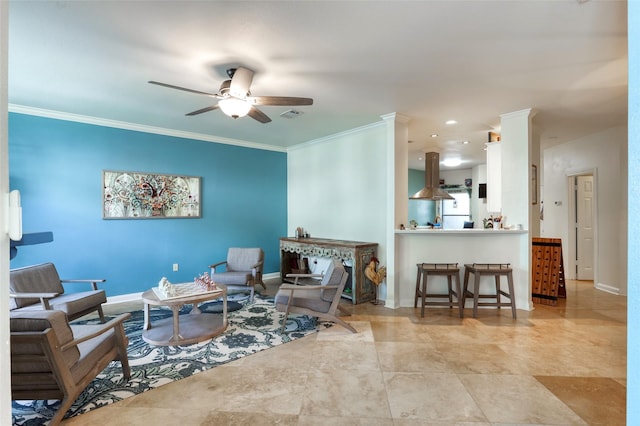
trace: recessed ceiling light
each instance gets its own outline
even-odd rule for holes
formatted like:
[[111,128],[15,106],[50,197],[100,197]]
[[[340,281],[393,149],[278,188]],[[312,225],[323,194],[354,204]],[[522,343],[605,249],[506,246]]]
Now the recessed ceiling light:
[[466,140],[462,142],[464,145],[465,143],[465,145],[470,143],[470,141]]
[[444,123],[448,125],[457,124],[457,121],[455,120],[449,120]]
[[437,134],[434,133],[434,134],[429,135],[433,138],[437,137],[439,135]]

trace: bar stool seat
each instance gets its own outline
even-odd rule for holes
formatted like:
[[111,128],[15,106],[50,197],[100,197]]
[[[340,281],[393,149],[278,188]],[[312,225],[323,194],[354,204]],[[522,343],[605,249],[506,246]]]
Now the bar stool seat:
[[[461,287],[459,268],[457,263],[417,263],[417,274],[414,303],[414,308],[417,308],[418,299],[421,298],[421,317],[424,317],[425,306],[429,305],[434,306],[449,306],[450,308],[457,307],[459,311],[460,318],[463,318],[464,296]],[[438,293],[428,292],[428,276],[447,276],[448,293]],[[426,300],[430,298],[448,299],[449,300],[443,301]],[[453,287],[453,278],[455,278],[455,290]],[[456,301],[452,300],[455,295]]]
[[[513,320],[516,319],[516,311],[514,289],[512,269],[510,264],[490,263],[474,263],[464,265],[465,268],[463,298],[469,297],[473,297],[473,317],[476,318],[478,306],[492,306],[499,308],[511,306]],[[493,276],[495,280],[495,294],[480,294],[479,289],[481,276]],[[502,276],[506,276],[508,285],[508,293],[502,290],[500,282]],[[474,276],[473,293],[469,289],[469,278],[472,273]],[[481,302],[478,300],[487,298],[496,300],[493,302]],[[502,302],[502,296],[509,298],[508,302]]]

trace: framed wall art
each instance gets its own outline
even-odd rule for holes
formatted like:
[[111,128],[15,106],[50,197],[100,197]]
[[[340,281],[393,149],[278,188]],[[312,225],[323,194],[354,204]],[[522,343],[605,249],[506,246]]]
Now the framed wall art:
[[103,219],[143,219],[166,218],[201,218],[201,177],[196,177],[142,172],[120,171],[105,171],[103,173],[103,192],[102,203]]

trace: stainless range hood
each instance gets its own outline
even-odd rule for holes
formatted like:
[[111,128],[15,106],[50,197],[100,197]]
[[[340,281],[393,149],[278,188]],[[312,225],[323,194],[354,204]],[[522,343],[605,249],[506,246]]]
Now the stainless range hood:
[[409,198],[412,199],[436,200],[445,199],[453,199],[453,197],[445,191],[439,188],[440,177],[439,176],[439,153],[433,152],[425,153],[425,187]]

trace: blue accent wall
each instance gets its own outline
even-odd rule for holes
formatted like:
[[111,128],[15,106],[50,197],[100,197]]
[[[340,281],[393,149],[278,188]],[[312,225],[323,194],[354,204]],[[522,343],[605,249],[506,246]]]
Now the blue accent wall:
[[[18,254],[11,262],[11,268],[45,262],[54,262],[62,278],[107,278],[104,288],[109,296],[140,292],[153,287],[164,275],[173,283],[191,281],[194,277],[208,270],[208,265],[226,259],[227,247],[262,247],[265,251],[265,273],[279,272],[279,238],[286,235],[287,215],[287,174],[286,153],[242,147],[12,113],[9,117],[10,188],[21,190],[24,232],[53,231],[54,242],[18,248]],[[202,217],[191,219],[163,219],[102,220],[102,170],[121,170],[194,176],[202,177],[201,197]],[[172,272],[173,263],[179,263],[179,272]]]

